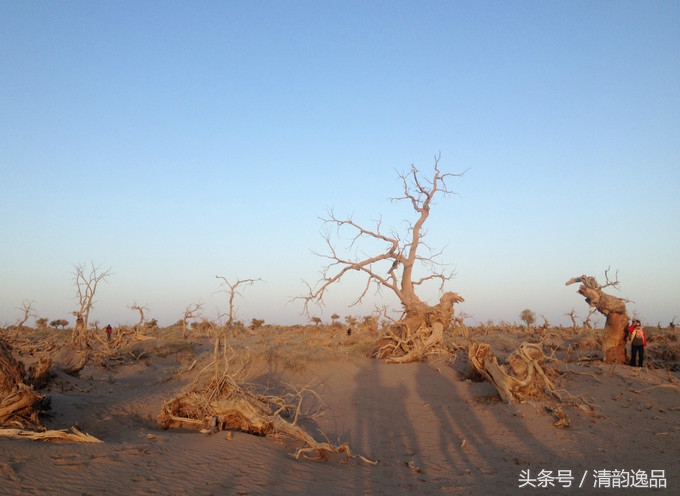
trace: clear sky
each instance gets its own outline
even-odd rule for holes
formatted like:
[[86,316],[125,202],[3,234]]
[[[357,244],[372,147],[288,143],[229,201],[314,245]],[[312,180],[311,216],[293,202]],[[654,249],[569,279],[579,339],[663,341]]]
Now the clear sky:
[[[397,174],[413,164],[428,173],[438,152],[445,172],[468,172],[448,185],[458,194],[439,198],[428,222],[428,244],[444,250],[441,260],[455,268],[456,276],[446,287],[467,299],[458,308],[476,321],[516,321],[526,307],[556,323],[568,323],[568,311],[586,316],[589,307],[566,280],[585,273],[603,281],[604,269],[619,270],[620,295],[645,322],[667,324],[680,308],[680,1],[244,1],[58,1],[0,1],[0,324],[16,323],[23,300],[32,301],[38,316],[69,319],[75,307],[74,264],[91,262],[113,271],[108,283],[100,287],[91,320],[114,324],[135,323],[134,303],[150,307],[148,316],[167,326],[180,318],[187,306],[200,301],[209,319],[228,308],[217,277],[263,279],[242,291],[236,318],[282,324],[306,323],[300,302],[289,302],[317,280],[325,261],[311,252],[323,250],[321,217],[331,208],[369,227],[382,214],[384,228],[403,229],[410,210],[388,200],[402,192]],[[377,297],[358,308],[346,307],[360,287],[350,279],[327,295],[325,308],[312,310],[319,317],[370,314]],[[420,295],[434,304],[438,296],[433,289]],[[397,304],[384,292],[382,302]]]

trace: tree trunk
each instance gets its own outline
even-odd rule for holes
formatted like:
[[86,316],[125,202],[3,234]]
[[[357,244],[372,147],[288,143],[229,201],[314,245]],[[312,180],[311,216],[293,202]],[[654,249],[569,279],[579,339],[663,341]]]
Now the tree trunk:
[[87,338],[86,334],[87,328],[87,318],[82,315],[79,311],[76,315],[76,322],[73,329],[72,340],[72,344],[80,348],[87,348]]
[[429,306],[416,298],[405,304],[405,315],[403,319],[392,326],[387,334],[379,340],[371,356],[395,363],[403,363],[421,360],[428,353],[441,346],[443,342],[443,332],[450,326],[454,311],[454,304],[465,300],[454,292],[447,292],[440,298],[440,303],[434,306]]
[[606,363],[613,363],[626,364],[626,359],[625,343],[626,329],[629,319],[625,313],[612,312],[607,315],[603,339],[603,361]]
[[[618,363],[622,364],[626,363],[625,346],[625,332],[628,321],[625,303],[623,299],[604,293],[594,277],[584,275],[567,281],[566,285],[578,282],[582,283],[577,292],[585,297],[586,302],[606,317],[606,321],[603,340],[603,362],[608,363]],[[605,286],[616,286],[619,282],[609,283]]]

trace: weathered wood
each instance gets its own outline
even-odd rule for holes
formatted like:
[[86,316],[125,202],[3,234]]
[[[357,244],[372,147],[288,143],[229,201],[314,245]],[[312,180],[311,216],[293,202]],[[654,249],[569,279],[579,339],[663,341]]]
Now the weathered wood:
[[52,360],[49,355],[42,355],[37,363],[30,366],[29,368],[26,382],[35,389],[42,389],[48,384],[51,376],[51,370]]
[[74,442],[95,443],[101,443],[102,441],[88,434],[83,433],[73,426],[70,432],[63,430],[49,430],[38,432],[19,429],[0,429],[0,437],[46,441],[58,440],[62,440]]
[[391,363],[405,363],[421,360],[429,353],[442,346],[443,340],[443,333],[450,326],[454,312],[454,304],[465,300],[455,292],[446,292],[440,299],[440,303],[434,306],[430,306],[420,301],[413,301],[406,309],[405,317],[394,325],[386,335],[381,338],[374,348],[372,356],[381,359],[385,359]]
[[25,368],[23,362],[14,359],[9,344],[0,338],[0,426],[8,426],[24,428],[38,426],[38,422],[36,406],[44,397],[37,394],[28,386],[23,383]]
[[606,286],[601,286],[594,277],[583,275],[582,276],[570,279],[566,284],[581,283],[577,293],[585,297],[586,302],[605,316],[606,320],[603,339],[603,362],[608,363],[626,363],[625,341],[626,329],[629,319],[626,310],[625,300],[602,292],[604,287],[618,285],[618,281],[612,282],[607,281]]
[[469,362],[474,368],[478,372],[495,387],[504,402],[508,404],[514,403],[539,394],[549,394],[559,399],[553,384],[546,375],[542,367],[543,353],[539,345],[531,343],[523,343],[508,359],[508,363],[504,365],[499,364],[496,356],[492,353],[488,344],[479,343],[469,342],[468,357]]

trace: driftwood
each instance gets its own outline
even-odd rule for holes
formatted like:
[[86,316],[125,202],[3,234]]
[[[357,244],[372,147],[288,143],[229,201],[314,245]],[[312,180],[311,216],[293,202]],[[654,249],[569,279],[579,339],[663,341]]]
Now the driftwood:
[[530,397],[548,393],[559,400],[559,395],[555,392],[555,388],[543,369],[543,351],[539,345],[525,342],[509,357],[506,364],[500,365],[496,357],[491,351],[488,344],[479,344],[471,341],[469,345],[468,359],[474,370],[487,380],[496,388],[504,402],[509,404],[518,402]]
[[88,434],[82,432],[73,426],[70,432],[63,430],[47,430],[39,432],[20,429],[0,429],[0,437],[5,437],[19,439],[24,439],[44,441],[57,441],[61,440],[74,442],[95,443],[101,443],[102,441]]
[[[159,422],[164,428],[183,427],[198,429],[204,433],[213,433],[224,430],[234,430],[261,436],[286,437],[303,443],[292,456],[320,460],[327,460],[329,454],[345,454],[345,461],[351,458],[358,458],[370,464],[374,462],[351,452],[348,444],[334,445],[328,442],[318,442],[298,424],[298,420],[304,415],[302,411],[302,394],[310,391],[307,387],[294,394],[283,396],[269,396],[252,392],[250,387],[238,385],[235,378],[239,373],[230,373],[225,339],[221,358],[219,354],[220,346],[220,336],[215,341],[214,359],[196,378],[190,391],[182,393],[168,402],[162,402]],[[213,367],[212,377],[200,383],[201,374]]]

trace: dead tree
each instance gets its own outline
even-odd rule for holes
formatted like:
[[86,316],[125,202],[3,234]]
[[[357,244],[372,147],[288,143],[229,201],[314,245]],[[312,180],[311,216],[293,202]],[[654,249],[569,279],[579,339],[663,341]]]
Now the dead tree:
[[135,333],[139,334],[141,330],[144,329],[144,313],[149,311],[149,308],[146,306],[141,306],[136,303],[128,307],[132,310],[138,311],[140,315],[140,319],[138,323],[134,327]]
[[74,280],[76,288],[76,299],[77,297],[80,309],[72,313],[76,316],[76,324],[73,331],[72,340],[73,344],[82,348],[86,347],[88,342],[88,328],[89,316],[94,304],[94,299],[99,283],[106,280],[110,275],[110,268],[104,271],[98,266],[91,262],[88,273],[88,267],[84,264],[75,265]]
[[[438,261],[441,252],[430,252],[424,257],[421,252],[430,248],[423,241],[425,234],[424,225],[428,218],[433,201],[438,194],[447,195],[453,192],[447,188],[446,179],[463,175],[442,172],[439,168],[440,156],[435,156],[434,172],[430,178],[423,178],[419,170],[413,165],[407,173],[399,174],[403,184],[403,195],[391,201],[405,201],[411,205],[415,214],[415,221],[410,221],[405,236],[398,233],[385,234],[381,230],[381,221],[372,229],[366,229],[350,218],[338,218],[331,209],[328,218],[322,219],[327,227],[324,235],[329,254],[317,254],[330,261],[322,271],[322,277],[314,287],[310,286],[308,294],[299,298],[304,300],[306,313],[310,303],[323,304],[330,287],[339,282],[348,274],[359,272],[365,279],[362,291],[352,305],[360,303],[373,286],[378,291],[385,288],[394,293],[401,303],[403,313],[400,319],[389,327],[387,333],[374,351],[374,356],[396,362],[403,362],[419,360],[434,347],[441,345],[444,331],[449,328],[454,311],[453,305],[464,300],[454,292],[444,292],[444,286],[454,275],[446,266]],[[438,282],[442,295],[439,303],[433,306],[422,301],[415,292],[421,285],[433,281]],[[336,247],[331,236],[334,229],[340,238],[347,230],[352,239],[346,255],[341,254]],[[366,254],[359,245],[373,246],[382,245],[383,249],[372,256]],[[427,272],[421,277],[416,277],[415,270],[424,268]]]
[[[591,320],[593,316],[598,310],[595,308],[591,308],[588,313],[588,314],[582,322],[582,329],[583,331],[588,330],[592,330],[593,328],[593,324],[591,324]],[[594,324],[597,325],[597,322]]]
[[577,332],[577,328],[576,319],[577,316],[574,308],[572,308],[570,312],[563,315],[568,316],[569,316],[572,323],[572,330],[575,334]]
[[225,329],[229,329],[233,323],[235,315],[235,305],[234,301],[236,296],[242,296],[237,289],[240,286],[250,286],[257,282],[262,280],[260,279],[239,279],[234,283],[230,283],[225,276],[216,275],[216,278],[223,280],[222,286],[224,286],[224,291],[228,294],[229,298],[228,302],[229,304],[228,319],[225,325]]
[[608,277],[608,269],[605,273],[606,282],[604,286],[599,285],[594,277],[584,275],[568,280],[565,285],[576,283],[581,284],[577,292],[585,297],[586,302],[606,317],[603,341],[603,362],[608,363],[625,363],[626,359],[625,348],[625,334],[629,318],[626,312],[626,304],[627,300],[604,293],[603,289],[610,286],[616,288],[619,284],[618,279],[612,282]]
[[24,324],[28,321],[28,319],[35,315],[34,311],[32,307],[33,302],[26,300],[22,303],[22,306],[16,309],[23,311],[23,315],[20,319],[15,326],[15,338],[19,337],[19,336]]
[[188,321],[191,319],[199,318],[202,307],[202,303],[195,303],[189,305],[185,310],[182,321],[182,336],[185,341],[188,337]]

